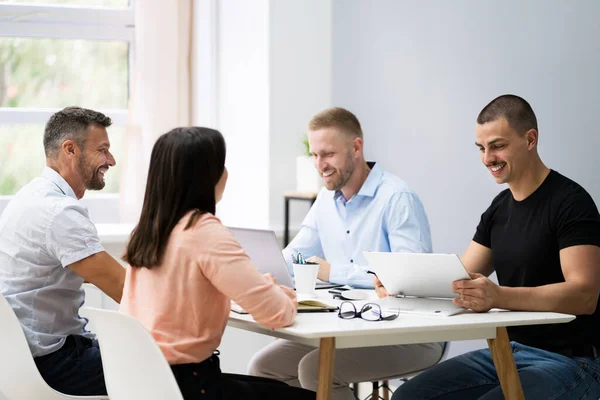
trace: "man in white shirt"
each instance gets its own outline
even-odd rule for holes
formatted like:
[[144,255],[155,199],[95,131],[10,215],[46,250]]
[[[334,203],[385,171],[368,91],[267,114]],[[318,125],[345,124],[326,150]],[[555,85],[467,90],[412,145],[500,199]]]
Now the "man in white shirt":
[[69,107],[54,114],[46,124],[43,141],[47,164],[41,175],[23,187],[13,198],[0,216],[0,293],[6,298],[20,321],[36,364],[47,383],[56,390],[71,395],[106,395],[99,349],[93,334],[85,330],[86,320],[79,316],[79,309],[84,301],[83,280],[95,285],[118,303],[121,298],[125,273],[123,267],[103,249],[86,207],[79,202],[86,190],[101,190],[104,186],[104,173],[116,163],[111,153],[106,127],[111,126],[111,120],[102,113],[76,107]]
[[[431,253],[432,249],[430,229],[425,210],[419,197],[403,180],[384,170],[380,163],[366,162],[363,152],[363,133],[358,119],[350,111],[337,107],[322,111],[313,117],[308,125],[308,138],[315,165],[325,184],[302,224],[301,230],[283,252],[285,259],[291,264],[291,255],[299,253],[320,264],[318,276],[321,280],[363,288],[373,287],[373,277],[366,272],[367,264],[362,251]],[[349,383],[383,380],[428,368],[440,360],[443,350],[442,343],[418,344],[368,347],[336,350],[333,380],[333,400],[351,400],[355,397],[349,387]],[[285,340],[277,340],[254,355],[248,367],[249,374],[280,380],[291,385],[317,391],[319,348]]]

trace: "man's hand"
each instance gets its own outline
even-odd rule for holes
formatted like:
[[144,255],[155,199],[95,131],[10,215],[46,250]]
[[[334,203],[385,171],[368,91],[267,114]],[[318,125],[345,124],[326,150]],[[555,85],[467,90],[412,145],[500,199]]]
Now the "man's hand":
[[380,298],[388,297],[390,295],[389,294],[385,288],[382,284],[382,283],[378,278],[376,275],[374,278],[374,285],[377,296]]
[[459,280],[452,283],[452,291],[460,295],[460,299],[454,297],[453,302],[457,305],[478,312],[487,312],[497,304],[499,293],[499,286],[482,274],[476,273],[469,273],[471,280]]
[[326,261],[316,256],[312,256],[305,261],[318,263],[320,265],[318,274],[318,278],[322,281],[328,282],[329,281],[331,265]]

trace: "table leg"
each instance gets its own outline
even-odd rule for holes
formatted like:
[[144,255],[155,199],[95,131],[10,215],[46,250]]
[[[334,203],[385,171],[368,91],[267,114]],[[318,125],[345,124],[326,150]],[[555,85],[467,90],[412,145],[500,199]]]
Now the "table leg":
[[497,327],[496,338],[487,340],[493,359],[502,390],[505,399],[510,400],[525,400],[519,376],[516,367],[506,328],[504,327]]
[[319,362],[319,371],[317,393],[317,400],[332,400],[332,393],[333,375],[335,355],[335,338],[331,337],[320,339]]

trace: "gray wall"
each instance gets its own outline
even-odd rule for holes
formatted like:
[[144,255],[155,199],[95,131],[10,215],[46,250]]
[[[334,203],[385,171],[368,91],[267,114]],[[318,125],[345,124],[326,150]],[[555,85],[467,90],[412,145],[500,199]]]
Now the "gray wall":
[[381,162],[385,168],[406,180],[418,193],[424,202],[431,224],[435,251],[461,253],[471,239],[481,214],[500,190],[481,163],[474,142],[475,119],[481,108],[498,95],[508,93],[520,94],[531,103],[538,117],[540,132],[540,153],[546,164],[583,185],[598,204],[600,200],[599,158],[600,138],[597,131],[600,121],[600,2],[583,0],[575,2],[549,0],[509,1],[394,1],[334,0],[333,21],[332,98],[335,105],[344,106],[356,113],[363,125],[367,156]]

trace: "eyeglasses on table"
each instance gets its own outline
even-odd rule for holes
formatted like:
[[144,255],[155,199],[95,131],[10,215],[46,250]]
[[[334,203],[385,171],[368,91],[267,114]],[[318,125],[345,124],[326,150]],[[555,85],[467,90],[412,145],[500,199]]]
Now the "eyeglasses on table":
[[391,313],[384,316],[380,306],[375,303],[368,303],[363,305],[359,312],[357,309],[355,304],[349,301],[344,301],[339,305],[338,317],[344,319],[361,318],[368,321],[390,321],[395,319],[398,317],[398,313]]

